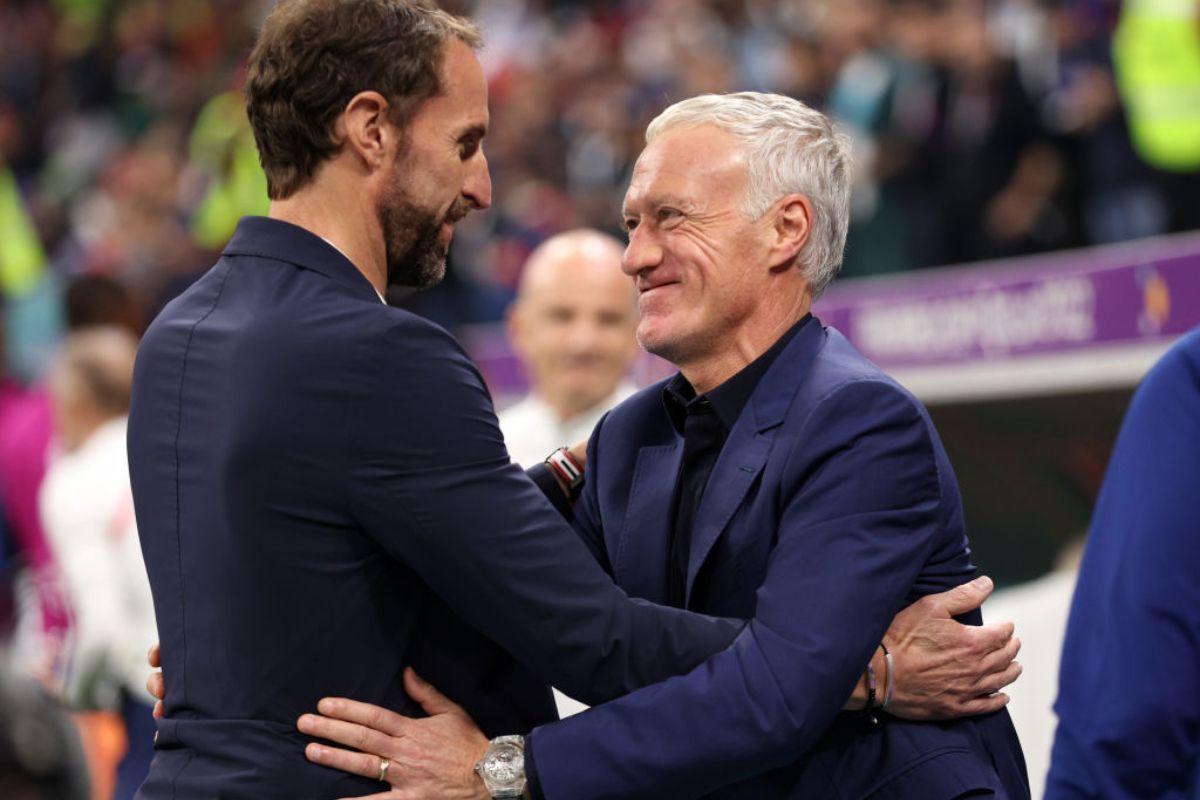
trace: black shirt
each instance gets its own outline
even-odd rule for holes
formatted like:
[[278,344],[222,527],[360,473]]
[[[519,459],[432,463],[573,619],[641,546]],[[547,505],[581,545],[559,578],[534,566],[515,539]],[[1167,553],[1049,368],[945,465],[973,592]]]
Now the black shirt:
[[682,374],[677,374],[663,389],[663,400],[673,425],[683,440],[683,454],[673,502],[673,522],[667,565],[667,605],[683,608],[685,600],[687,568],[695,519],[707,483],[726,439],[763,375],[797,332],[813,318],[807,313],[758,358],[719,386],[700,397]]

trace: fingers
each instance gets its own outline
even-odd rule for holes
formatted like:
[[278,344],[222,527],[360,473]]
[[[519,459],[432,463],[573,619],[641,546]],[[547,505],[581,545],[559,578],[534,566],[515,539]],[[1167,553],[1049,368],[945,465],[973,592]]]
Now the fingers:
[[1015,631],[1015,625],[1010,620],[981,626],[962,626],[959,633],[972,638],[970,650],[982,656],[1003,649],[1011,644]]
[[163,703],[161,700],[155,702],[152,714],[153,718],[157,719],[165,716],[165,711]]
[[149,650],[147,658],[149,664],[152,668],[157,669],[161,667],[161,659],[160,644],[156,642]]
[[1004,670],[1000,673],[986,676],[978,682],[978,695],[988,695],[996,693],[1017,680],[1023,671],[1023,667],[1019,663],[1014,661]]
[[984,657],[980,663],[980,671],[978,680],[982,680],[988,677],[1004,671],[1014,660],[1020,651],[1021,643],[1019,637],[1014,636],[1002,647],[993,651]]
[[[309,714],[300,716],[297,725],[298,729],[309,735],[351,747],[357,750],[375,754],[387,754],[390,750],[391,739],[388,735],[360,724]],[[378,775],[379,758],[375,758],[376,775]]]
[[[306,758],[314,763],[373,779],[378,779],[382,760],[379,756],[362,753],[358,753],[317,744],[311,742],[305,749]],[[392,778],[392,770],[389,766],[388,777]]]
[[162,672],[153,672],[147,677],[146,688],[150,695],[160,701],[165,699],[165,683]]
[[407,720],[400,715],[375,705],[341,698],[324,698],[318,702],[318,712],[326,717],[358,724],[391,736],[404,736]]
[[939,595],[943,607],[953,617],[979,608],[994,589],[994,583],[986,576],[982,576],[972,581],[956,587]]
[[459,707],[439,692],[430,684],[423,679],[410,667],[405,669],[404,676],[405,689],[411,698],[417,701],[428,714],[435,715],[449,713],[459,710]]
[[1010,699],[1008,695],[1002,693],[989,696],[981,697],[963,703],[960,708],[962,715],[971,716],[990,713],[998,711],[1006,706]]

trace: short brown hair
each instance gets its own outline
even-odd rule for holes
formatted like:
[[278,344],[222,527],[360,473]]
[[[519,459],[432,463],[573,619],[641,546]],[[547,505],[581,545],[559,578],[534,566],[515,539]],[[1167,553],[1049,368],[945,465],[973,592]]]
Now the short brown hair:
[[265,21],[249,61],[245,92],[249,119],[256,140],[271,199],[285,199],[310,181],[320,164],[338,151],[342,144],[333,138],[333,121],[358,92],[375,90],[389,100],[389,121],[403,128],[420,103],[439,93],[443,43],[454,37],[476,49],[483,43],[477,29],[469,20],[448,14],[425,0],[286,0],[274,8]]

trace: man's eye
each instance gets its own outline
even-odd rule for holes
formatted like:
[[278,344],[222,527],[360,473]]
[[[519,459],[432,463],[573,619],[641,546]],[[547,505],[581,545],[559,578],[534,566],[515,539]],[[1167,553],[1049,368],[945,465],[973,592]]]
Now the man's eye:
[[624,221],[624,225],[627,232],[632,233],[638,224],[638,220],[635,218],[628,218]]
[[471,158],[478,150],[480,145],[479,140],[473,139],[460,144],[460,157],[464,160]]
[[678,210],[670,208],[658,209],[656,216],[659,223],[664,223],[672,221],[682,216]]

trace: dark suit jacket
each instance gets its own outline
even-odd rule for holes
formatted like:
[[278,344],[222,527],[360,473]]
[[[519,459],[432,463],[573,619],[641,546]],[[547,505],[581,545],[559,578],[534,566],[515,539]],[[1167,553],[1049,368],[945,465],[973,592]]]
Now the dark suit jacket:
[[[973,577],[958,488],[950,465],[923,406],[862,356],[837,332],[811,323],[800,330],[764,375],[725,443],[703,496],[693,535],[687,579],[687,608],[753,619],[733,645],[690,673],[533,732],[530,744],[541,786],[549,799],[624,798],[768,798],[945,800],[973,790],[1014,800],[1029,796],[1022,755],[1007,712],[945,724],[911,723],[888,717],[875,726],[863,715],[838,713],[895,613],[924,594],[945,590]],[[683,446],[664,409],[661,383],[636,394],[603,419],[590,442],[587,485],[575,510],[577,526],[599,559],[630,594],[658,602],[664,599],[671,501]]]
[[381,784],[310,764],[294,722],[324,695],[343,695],[419,715],[402,688],[402,669],[410,663],[474,715],[489,735],[524,731],[555,716],[547,682],[596,703],[687,669],[731,642],[739,625],[627,599],[521,469],[509,462],[484,382],[452,338],[434,324],[384,305],[364,277],[330,245],[300,228],[262,217],[243,220],[216,266],[164,310],[148,330],[138,355],[129,428],[129,455],[138,527],[154,597],[167,681],[166,718],[159,723],[158,751],[140,798],[334,798],[379,792]]

